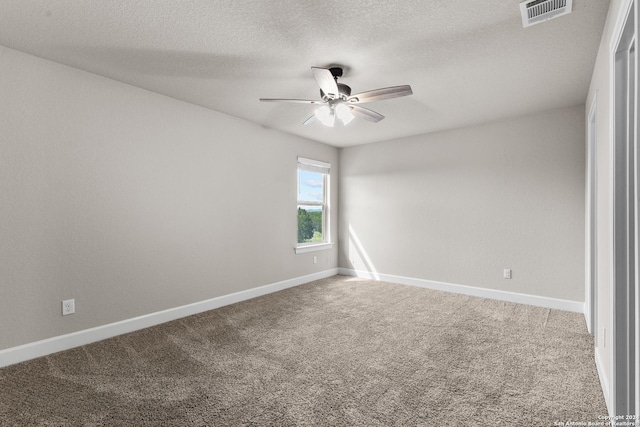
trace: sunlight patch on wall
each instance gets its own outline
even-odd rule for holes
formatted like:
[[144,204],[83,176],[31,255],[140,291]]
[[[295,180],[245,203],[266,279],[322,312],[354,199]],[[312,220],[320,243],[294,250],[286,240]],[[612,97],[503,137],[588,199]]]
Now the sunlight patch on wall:
[[366,271],[370,273],[373,279],[380,280],[380,277],[373,263],[353,228],[351,224],[349,224],[349,236],[348,259],[353,269],[359,271]]

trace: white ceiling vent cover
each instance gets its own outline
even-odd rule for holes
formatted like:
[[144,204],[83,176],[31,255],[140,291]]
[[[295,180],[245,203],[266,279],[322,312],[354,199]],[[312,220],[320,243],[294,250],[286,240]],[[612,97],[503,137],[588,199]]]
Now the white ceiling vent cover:
[[531,0],[520,3],[520,8],[522,16],[523,27],[528,27],[572,12],[572,4],[573,0]]

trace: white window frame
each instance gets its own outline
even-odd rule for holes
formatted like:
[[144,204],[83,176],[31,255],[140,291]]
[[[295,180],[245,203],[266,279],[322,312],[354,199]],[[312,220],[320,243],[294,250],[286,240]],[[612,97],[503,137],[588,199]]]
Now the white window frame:
[[[317,206],[321,206],[323,214],[322,223],[323,221],[323,242],[297,243],[294,249],[297,254],[329,249],[334,246],[331,240],[330,223],[330,186],[331,164],[329,163],[302,157],[298,157],[297,167],[296,172],[297,180],[299,180],[299,171],[303,170],[322,173],[324,175],[323,190],[323,202],[300,200],[297,196],[296,213],[298,205]],[[297,228],[297,218],[296,216],[296,230]],[[298,181],[298,189],[300,184]]]

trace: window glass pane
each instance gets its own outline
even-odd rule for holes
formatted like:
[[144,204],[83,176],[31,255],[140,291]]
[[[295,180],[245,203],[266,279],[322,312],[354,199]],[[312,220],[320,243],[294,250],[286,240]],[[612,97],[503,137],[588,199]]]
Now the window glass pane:
[[298,243],[319,243],[324,241],[323,236],[323,213],[324,208],[321,206],[312,206],[298,205]]
[[298,178],[299,182],[298,197],[298,201],[324,202],[324,174],[315,172],[311,172],[302,170],[298,170]]

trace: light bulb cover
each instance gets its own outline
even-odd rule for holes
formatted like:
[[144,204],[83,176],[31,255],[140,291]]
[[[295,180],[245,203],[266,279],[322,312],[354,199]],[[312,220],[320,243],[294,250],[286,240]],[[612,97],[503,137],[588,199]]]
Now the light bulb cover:
[[325,105],[318,108],[314,113],[316,117],[324,125],[329,127],[333,127],[335,123],[335,114],[329,106]]
[[345,125],[346,125],[351,122],[354,118],[354,116],[350,108],[343,104],[341,103],[335,106],[335,112],[338,117],[343,123]]

